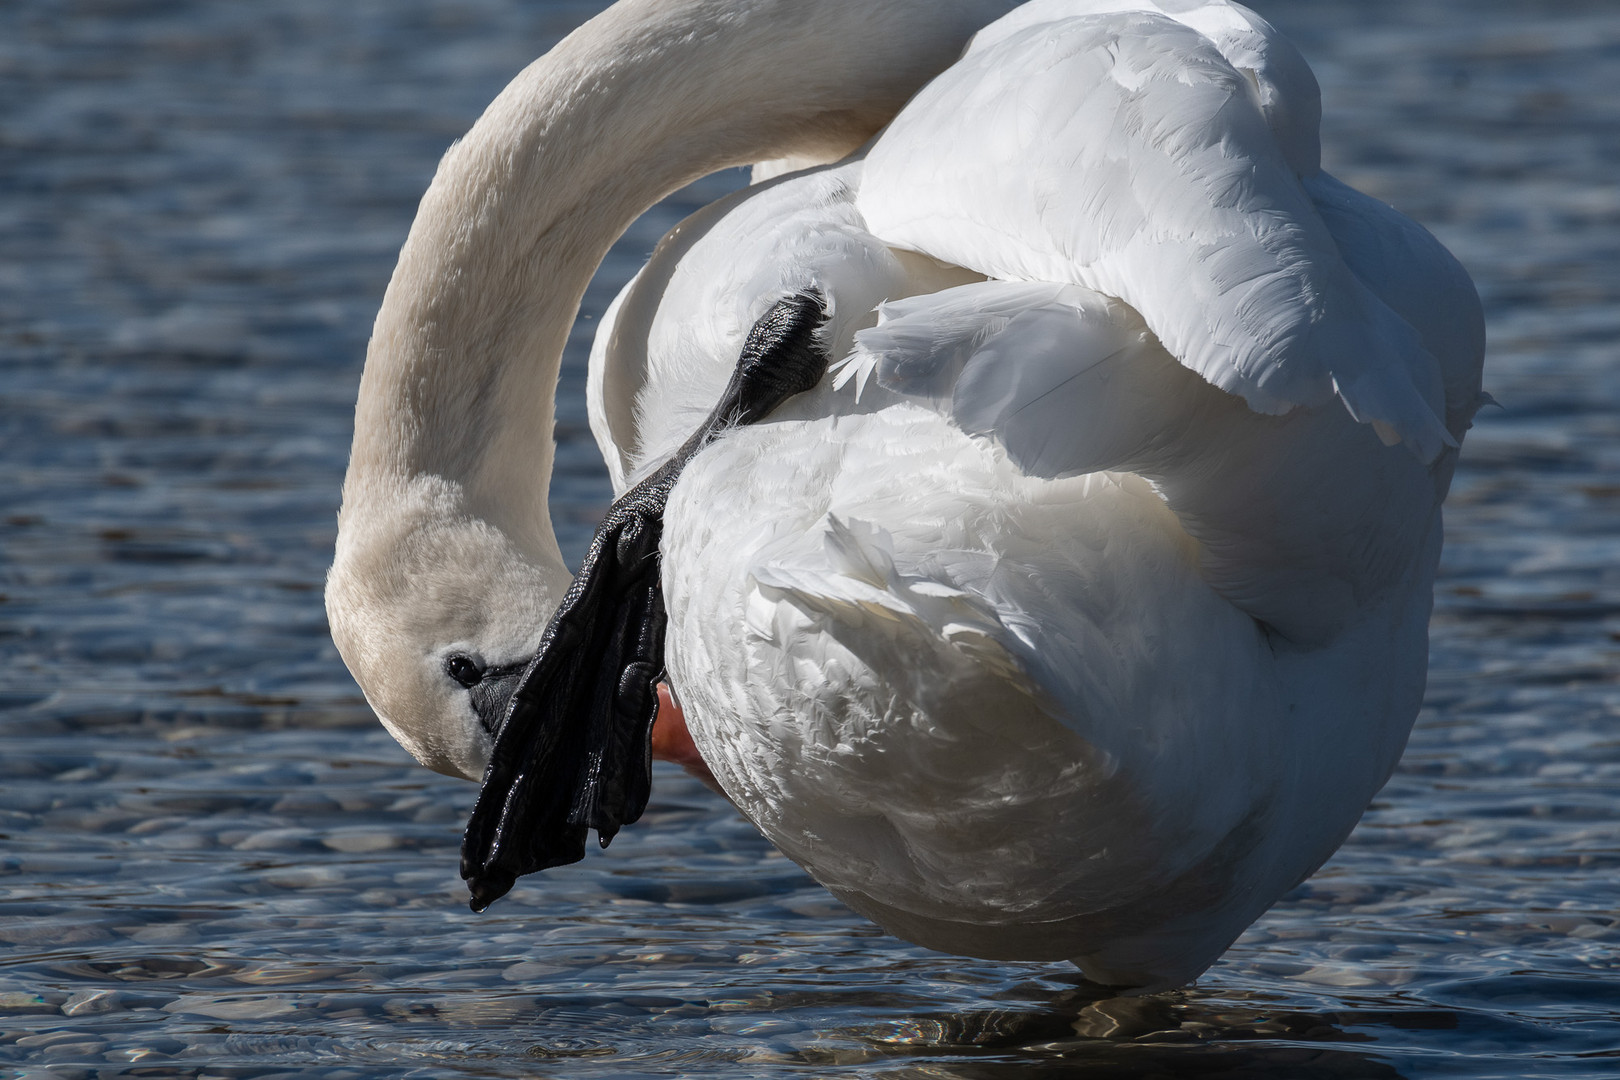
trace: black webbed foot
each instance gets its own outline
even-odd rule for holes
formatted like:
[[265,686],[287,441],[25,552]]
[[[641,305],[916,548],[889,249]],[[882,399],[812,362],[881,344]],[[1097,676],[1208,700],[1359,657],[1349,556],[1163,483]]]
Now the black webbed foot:
[[472,909],[480,912],[510,889],[517,877],[583,858],[587,829],[595,829],[604,848],[621,827],[640,818],[651,790],[651,729],[657,708],[656,684],[662,676],[666,617],[660,586],[659,546],[667,497],[690,458],[726,429],[759,421],[790,396],[813,388],[825,374],[828,359],[814,337],[826,314],[819,295],[798,295],[777,303],[753,326],[728,386],[707,420],[665,465],[613,504],[594,536],[580,569],[549,625],[510,702],[464,836],[460,871],[470,888]]

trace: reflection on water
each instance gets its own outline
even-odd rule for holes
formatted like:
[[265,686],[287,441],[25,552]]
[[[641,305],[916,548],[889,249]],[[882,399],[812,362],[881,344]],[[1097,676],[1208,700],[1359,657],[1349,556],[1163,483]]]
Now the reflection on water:
[[[1620,17],[1607,2],[1262,3],[1308,53],[1325,87],[1328,168],[1428,222],[1477,275],[1492,325],[1487,385],[1503,403],[1472,432],[1450,505],[1428,704],[1403,765],[1341,854],[1258,923],[1194,989],[1142,999],[1104,998],[1062,968],[942,957],[886,937],[835,903],[718,800],[679,773],[661,773],[648,817],[604,854],[525,883],[488,915],[467,914],[455,856],[472,788],[413,767],[370,717],[327,640],[320,599],[363,344],[393,258],[437,156],[513,73],[595,5],[511,0],[207,3],[13,0],[0,15],[0,740],[0,1068],[57,1076],[388,1076],[863,1075],[879,1077],[1121,1077],[1607,1076],[1620,1052],[1618,653],[1620,649],[1620,188]],[[566,551],[577,558],[608,489],[583,419],[583,358],[594,316],[677,216],[739,181],[709,180],[650,215],[615,252],[588,297],[565,371],[554,501]]]

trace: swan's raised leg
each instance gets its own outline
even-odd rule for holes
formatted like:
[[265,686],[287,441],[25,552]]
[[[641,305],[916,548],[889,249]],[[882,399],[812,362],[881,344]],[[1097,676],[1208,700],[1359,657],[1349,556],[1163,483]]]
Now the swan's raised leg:
[[472,909],[479,912],[508,891],[519,876],[582,859],[587,829],[595,829],[604,848],[621,826],[639,819],[650,793],[651,731],[657,711],[657,683],[664,673],[663,647],[666,618],[660,583],[659,547],[667,498],[689,459],[726,429],[762,419],[787,398],[814,387],[825,373],[829,359],[814,337],[826,314],[820,296],[800,295],[776,303],[752,328],[730,382],[708,419],[667,463],[613,504],[597,530],[583,563],[510,700],[463,841],[461,873],[470,888]]

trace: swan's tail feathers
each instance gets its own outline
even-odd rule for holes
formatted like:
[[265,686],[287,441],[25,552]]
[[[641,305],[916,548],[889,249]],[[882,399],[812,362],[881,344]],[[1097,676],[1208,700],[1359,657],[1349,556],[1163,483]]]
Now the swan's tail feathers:
[[1424,464],[1430,464],[1446,449],[1455,449],[1459,443],[1445,425],[1446,403],[1441,370],[1435,357],[1425,348],[1416,330],[1357,281],[1357,298],[1366,315],[1354,323],[1361,334],[1324,344],[1324,351],[1340,354],[1330,360],[1334,392],[1355,420],[1371,425],[1385,445],[1405,444]]
[[[1350,188],[1327,173],[1319,172],[1302,183],[1348,268],[1369,294],[1383,336],[1395,338],[1393,347],[1407,362],[1416,387],[1396,399],[1406,400],[1419,391],[1431,411],[1440,413],[1452,438],[1461,439],[1478,408],[1485,341],[1483,309],[1471,279],[1459,262],[1423,227],[1381,201]],[[1417,382],[1418,373],[1431,376],[1428,382]],[[1430,372],[1438,375],[1439,395]]]

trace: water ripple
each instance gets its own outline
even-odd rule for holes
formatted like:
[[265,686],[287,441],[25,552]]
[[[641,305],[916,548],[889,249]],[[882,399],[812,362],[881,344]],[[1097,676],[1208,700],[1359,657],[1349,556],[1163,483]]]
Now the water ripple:
[[[12,0],[0,21],[0,649],[0,1070],[27,1075],[232,1077],[847,1075],[890,1078],[1185,1077],[1609,1076],[1620,1049],[1620,380],[1620,16],[1606,0],[1428,0],[1258,4],[1300,44],[1323,82],[1327,167],[1428,223],[1474,272],[1489,314],[1488,388],[1503,404],[1478,418],[1451,494],[1427,703],[1404,762],[1340,854],[1253,927],[1194,989],[1142,999],[1103,998],[1061,967],[948,958],[887,938],[832,900],[722,803],[677,772],[660,772],[647,819],[604,854],[524,883],[493,913],[470,916],[455,868],[471,788],[417,769],[376,725],[329,643],[320,600],[365,339],[399,245],[438,156],[509,77],[598,4],[507,0],[268,0],[257,4]],[[565,361],[553,506],[565,551],[577,558],[609,491],[584,423],[583,365],[593,321],[666,227],[740,181],[731,173],[685,191],[638,223],[592,284]]]

